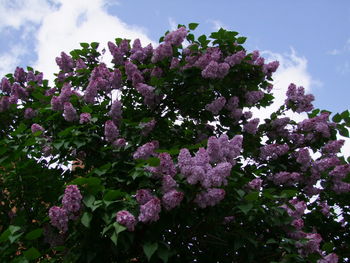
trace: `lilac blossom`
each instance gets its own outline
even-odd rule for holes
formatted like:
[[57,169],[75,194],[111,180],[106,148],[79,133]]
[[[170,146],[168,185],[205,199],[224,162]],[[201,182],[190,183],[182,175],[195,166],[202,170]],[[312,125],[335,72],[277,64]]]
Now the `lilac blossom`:
[[292,210],[289,206],[285,205],[282,206],[290,216],[296,219],[301,218],[304,214],[305,211],[307,207],[305,202],[304,201],[300,201],[297,199],[293,199],[288,202],[295,208],[293,209]]
[[35,133],[39,131],[44,132],[44,128],[38,124],[34,123],[33,125],[32,123],[31,129],[32,133]]
[[144,104],[151,108],[158,103],[158,101],[159,97],[156,96],[154,92],[154,87],[141,83],[139,83],[136,88],[139,93],[144,97]]
[[118,47],[113,43],[109,41],[108,44],[108,48],[113,57],[112,62],[113,63],[116,65],[122,65],[123,63],[123,54],[124,56],[122,49]]
[[178,206],[180,206],[179,205],[183,199],[184,195],[185,194],[176,190],[172,190],[170,191],[165,193],[162,198],[162,203],[166,210],[170,210]]
[[239,135],[234,136],[230,141],[228,137],[226,134],[222,134],[218,139],[214,136],[209,137],[207,146],[207,150],[210,160],[211,163],[223,162],[225,161],[230,162],[234,166],[235,162],[234,158],[238,157],[242,149],[242,147],[243,137]]
[[51,99],[51,106],[52,110],[57,111],[63,110],[63,104],[58,96],[53,96]]
[[50,221],[52,226],[56,227],[56,228],[64,233],[67,232],[68,228],[68,222],[69,220],[67,211],[63,208],[56,206],[54,206],[50,208],[49,213]]
[[115,123],[117,123],[121,120],[122,116],[122,103],[117,99],[112,103],[111,108],[109,112],[109,115]]
[[117,140],[113,142],[113,146],[114,146],[118,148],[125,147],[127,143],[125,139],[124,138],[121,138],[117,139]]
[[64,104],[64,108],[63,115],[65,120],[69,122],[71,122],[75,121],[79,119],[78,115],[75,109],[71,103],[69,102],[65,102]]
[[202,77],[205,78],[215,79],[217,78],[221,79],[225,77],[228,74],[229,70],[230,67],[228,63],[224,62],[225,63],[218,63],[214,61],[211,61],[202,71]]
[[105,123],[104,133],[106,141],[111,142],[112,142],[118,137],[119,133],[119,131],[117,127],[113,122],[112,120],[107,120]]
[[7,96],[4,96],[0,97],[0,112],[3,112],[9,109],[10,105],[10,99],[8,98],[11,98]]
[[37,113],[36,111],[31,108],[26,108],[24,114],[24,118],[27,119],[31,119],[35,117]]
[[316,262],[318,263],[338,263],[339,258],[338,257],[335,253],[331,253],[329,254],[326,256],[325,256],[321,259]]
[[79,122],[80,124],[89,123],[91,120],[91,114],[89,113],[81,113],[79,118]]
[[337,154],[340,150],[344,144],[345,142],[345,140],[335,140],[328,142],[324,147],[323,145],[322,149],[321,149],[323,153],[330,154]]
[[301,230],[304,226],[304,221],[300,218],[296,219],[294,219],[291,224],[291,225],[297,229],[297,230]]
[[256,178],[252,180],[248,183],[248,187],[253,190],[260,190],[260,189],[262,185],[263,180],[259,178]]
[[260,148],[260,157],[262,160],[266,160],[270,159],[272,160],[276,159],[280,156],[286,154],[289,150],[289,146],[286,144],[268,144],[270,145],[266,145]]
[[293,109],[298,113],[311,111],[313,108],[313,106],[311,102],[314,100],[314,96],[310,94],[304,95],[305,92],[303,87],[299,87],[297,88],[295,84],[293,84],[293,83],[289,85],[286,95],[287,95],[287,99],[285,100],[285,104],[288,108],[291,104]]
[[326,216],[329,216],[330,214],[330,208],[328,204],[326,203],[328,202],[321,202],[320,201],[319,206],[321,209],[321,213]]
[[250,91],[245,94],[246,102],[249,105],[253,105],[260,101],[264,96],[264,92],[260,91]]
[[5,77],[3,77],[0,84],[0,87],[2,91],[7,93],[10,94],[11,92],[11,84],[9,80]]
[[144,122],[140,124],[141,130],[142,128],[141,135],[143,136],[147,136],[154,128],[156,124],[156,122],[153,118],[152,120],[148,122]]
[[245,124],[244,125],[243,127],[244,131],[250,134],[256,134],[256,133],[258,130],[258,126],[260,121],[259,118],[255,118],[249,121]]
[[62,202],[62,206],[67,212],[68,213],[74,214],[76,213],[80,210],[81,206],[82,196],[79,189],[78,189],[77,185],[68,185],[65,190],[64,197],[63,195]]
[[232,68],[235,65],[240,64],[243,59],[245,58],[246,54],[245,50],[241,50],[234,54],[225,58],[225,62],[227,62]]
[[272,73],[277,71],[275,70],[277,70],[279,66],[279,62],[278,61],[275,61],[271,62],[267,64],[263,65],[263,71],[267,77],[271,77]]
[[61,57],[56,57],[56,62],[60,69],[64,72],[71,72],[73,70],[74,66],[74,62],[72,58],[64,52],[61,52]]
[[208,170],[201,183],[203,187],[207,188],[214,187],[219,187],[223,185],[227,185],[227,180],[226,178],[230,176],[232,167],[232,164],[227,162],[222,162],[213,168]]
[[183,27],[178,28],[178,29],[167,34],[164,39],[165,43],[172,44],[170,45],[176,46],[180,46],[182,42],[183,42],[188,33],[186,28],[184,27]]
[[122,84],[122,74],[119,69],[115,69],[110,75],[109,80],[112,89],[120,89]]
[[168,175],[164,175],[162,178],[162,185],[161,189],[163,193],[169,192],[170,191],[177,187],[178,185],[175,180],[174,180],[172,176]]
[[139,189],[138,191],[137,189],[136,195],[135,197],[137,201],[140,205],[144,205],[145,204],[149,201],[155,197],[152,195],[150,190],[148,189]]
[[149,142],[139,147],[138,148],[134,154],[133,153],[133,158],[136,159],[146,159],[156,154],[155,151],[159,146],[159,145],[158,141],[151,141],[153,142]]
[[161,210],[161,201],[157,198],[152,198],[151,200],[144,204],[140,206],[140,213],[138,219],[140,221],[146,223],[154,222],[159,220],[159,214]]
[[76,70],[81,70],[87,68],[87,66],[84,61],[80,58],[76,60]]
[[225,195],[225,191],[222,189],[215,188],[211,188],[204,191],[203,191],[196,195],[196,197],[194,201],[199,207],[204,208],[208,206],[213,206],[217,205],[220,201],[224,199]]
[[218,115],[219,111],[225,106],[226,102],[226,101],[225,97],[220,97],[216,99],[209,104],[206,105],[205,108],[207,110],[211,112],[212,112],[213,115]]
[[167,43],[163,43],[165,44],[161,44],[154,50],[153,55],[151,59],[151,62],[154,63],[158,62],[164,59],[172,56],[173,54],[173,52],[171,44]]
[[301,148],[296,154],[296,161],[300,164],[302,165],[302,170],[304,170],[311,165],[311,160],[312,160],[310,155],[309,150],[308,148]]
[[156,67],[152,69],[151,73],[151,77],[154,77],[158,78],[162,77],[163,72],[161,68],[160,67]]
[[288,172],[280,172],[278,173],[273,175],[272,177],[272,181],[277,185],[292,185],[300,180],[301,175],[299,173],[293,172],[292,173]]
[[318,134],[322,135],[322,137],[328,138],[331,136],[330,132],[330,128],[334,126],[334,124],[328,122],[329,114],[330,113],[324,112],[320,115],[313,118],[303,120],[302,122],[298,123],[298,127],[300,131],[306,132],[310,132],[310,134],[318,133]]
[[319,247],[322,240],[322,237],[317,233],[307,233],[306,235],[306,239],[308,240],[306,244],[296,244],[300,247],[299,252],[301,254],[305,256],[316,252],[320,253],[320,249]]
[[125,210],[123,210],[118,212],[117,211],[116,217],[116,221],[120,224],[124,226],[129,230],[127,231],[134,231],[136,223],[136,218],[129,212]]
[[170,69],[174,69],[179,67],[180,62],[179,59],[174,57],[175,58],[172,58],[171,62]]
[[226,109],[230,111],[234,110],[234,109],[238,108],[239,104],[239,98],[236,96],[234,96],[230,98],[227,102],[225,106]]
[[14,74],[14,80],[17,82],[22,83],[26,82],[26,78],[27,74],[24,70],[24,69],[20,67],[16,67]]
[[22,87],[17,83],[14,83],[11,88],[11,95],[15,95],[17,97],[21,99],[26,99],[28,96],[28,92]]

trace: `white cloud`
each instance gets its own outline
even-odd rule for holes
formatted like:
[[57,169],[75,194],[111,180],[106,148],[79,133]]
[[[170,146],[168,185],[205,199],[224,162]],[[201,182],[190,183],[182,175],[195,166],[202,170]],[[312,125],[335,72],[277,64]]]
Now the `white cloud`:
[[27,26],[28,22],[29,23],[39,24],[45,15],[52,10],[53,5],[48,2],[40,0],[0,0],[0,12],[1,16],[0,25],[0,31],[7,27],[12,27],[18,30],[22,26]]
[[20,62],[20,57],[26,53],[26,50],[24,46],[20,45],[14,45],[10,50],[5,53],[0,54],[0,62],[1,60],[0,67],[0,77],[4,76],[4,75],[9,73],[13,73],[16,67]]
[[174,18],[170,17],[169,16],[168,21],[170,27],[170,31],[171,29],[172,31],[177,29],[177,27],[178,23],[176,22]]
[[224,28],[228,29],[230,27],[225,26],[220,20],[210,19],[212,20],[207,20],[207,22],[212,24],[212,30],[219,30],[220,28]]
[[131,26],[123,22],[118,18],[107,13],[106,10],[106,1],[102,0],[90,0],[92,1],[76,0],[72,1],[68,0],[56,0],[60,5],[57,9],[47,14],[43,19],[37,35],[36,51],[38,55],[38,59],[36,63],[35,68],[44,72],[46,78],[50,78],[54,72],[58,72],[58,68],[55,62],[55,57],[59,56],[61,51],[68,52],[75,48],[79,48],[79,42],[99,42],[101,47],[106,47],[108,41],[112,41],[118,37],[132,39],[139,38],[144,46],[152,41],[145,33],[146,30],[140,27]]
[[338,49],[336,48],[327,52],[327,54],[332,55],[338,55],[348,52],[350,52],[350,38],[348,38],[344,45],[342,45],[344,46]]

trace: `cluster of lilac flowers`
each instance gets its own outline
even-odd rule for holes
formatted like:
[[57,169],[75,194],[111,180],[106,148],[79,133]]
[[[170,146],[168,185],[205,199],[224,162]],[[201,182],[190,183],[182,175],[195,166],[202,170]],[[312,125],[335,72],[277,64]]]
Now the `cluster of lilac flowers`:
[[32,133],[35,133],[39,131],[44,132],[45,130],[41,125],[34,123],[33,125],[32,123],[31,129]]
[[269,144],[260,148],[260,158],[263,160],[274,160],[281,156],[285,154],[289,151],[289,146],[286,144]]
[[205,108],[207,110],[211,112],[212,112],[213,115],[218,115],[219,111],[223,109],[226,103],[226,101],[225,97],[219,97],[209,104],[206,105]]
[[230,66],[229,64],[225,62],[221,63],[218,63],[214,61],[211,61],[205,69],[201,72],[203,78],[216,79],[221,79],[225,77],[229,72]]
[[56,57],[56,62],[60,69],[65,73],[70,72],[74,69],[75,65],[74,60],[68,55],[64,52],[61,52],[61,57]]
[[258,130],[258,126],[260,121],[259,118],[255,118],[249,121],[245,124],[244,123],[243,130],[246,132],[250,134],[256,134],[256,133]]
[[272,178],[271,178],[275,185],[285,185],[289,186],[294,184],[301,180],[301,176],[299,173],[295,172],[289,173],[291,172],[280,172],[278,173],[273,175]]
[[75,185],[68,185],[65,190],[65,192],[62,201],[62,207],[55,206],[51,207],[49,211],[49,215],[51,222],[51,224],[64,233],[68,231],[68,224],[69,220],[73,220],[77,219],[79,212],[81,208],[81,204],[82,196],[77,186]]
[[106,141],[111,142],[115,141],[119,135],[119,130],[117,126],[116,126],[112,120],[107,120],[105,123],[104,133]]
[[229,64],[232,68],[235,65],[240,64],[243,59],[245,58],[246,54],[247,53],[243,50],[242,50],[240,51],[239,51],[232,55],[228,56],[225,58],[225,62]]
[[154,90],[155,88],[146,84],[142,83],[139,83],[136,88],[139,93],[144,97],[144,104],[151,108],[158,104],[159,97],[155,95]]
[[350,172],[350,164],[344,164],[342,165],[338,164],[338,165],[334,167],[334,169],[328,174],[331,176],[333,185],[332,188],[337,194],[344,193],[350,192],[350,183],[349,183],[343,181],[347,176]]
[[303,120],[302,122],[298,123],[298,129],[303,132],[307,133],[306,141],[307,140],[312,142],[315,138],[315,133],[320,135],[325,138],[329,138],[331,134],[330,133],[330,128],[335,126],[335,124],[328,121],[329,117],[329,113],[325,112],[324,112],[320,115],[313,118]]
[[188,32],[187,33],[187,29],[184,27],[180,27],[180,28],[167,34],[164,39],[165,43],[168,43],[174,46],[180,46],[186,37]]
[[156,124],[156,121],[153,119],[148,122],[144,122],[140,124],[140,128],[142,129],[141,134],[143,136],[147,136],[154,128]]
[[[176,168],[174,163],[169,153],[164,152],[159,154],[158,157],[160,161],[160,162],[159,166],[155,167],[149,167],[148,170],[152,172],[156,177],[160,177],[164,175],[167,175],[172,177],[176,175]],[[146,156],[150,156],[154,154],[154,151],[155,147],[152,151],[152,147],[154,147],[158,144],[151,143],[150,145],[146,144],[144,144],[151,148],[149,148],[144,152],[151,151],[147,154],[145,153]]]
[[137,223],[136,218],[129,212],[125,210],[123,210],[118,212],[117,212],[116,216],[116,220],[119,224],[123,225],[130,231],[134,231],[136,223]]
[[196,195],[196,197],[194,201],[199,207],[204,208],[210,206],[214,206],[224,199],[226,192],[225,194],[225,190],[217,188],[211,188],[203,191]]
[[344,144],[345,142],[345,140],[335,140],[328,142],[324,147],[323,145],[322,149],[321,149],[324,154],[333,155],[337,154],[340,150]]
[[235,159],[239,156],[242,149],[243,136],[237,135],[235,136],[231,139],[230,140],[226,134],[222,134],[218,139],[214,136],[209,137],[207,145],[207,152],[209,156],[209,160],[211,163],[228,162],[232,164],[233,166],[236,162]]
[[109,115],[116,124],[121,120],[122,116],[122,104],[117,98],[112,104],[111,108],[109,112]]
[[259,178],[256,178],[252,180],[247,184],[248,188],[249,188],[253,190],[258,190],[256,191],[260,190],[260,189],[262,185],[263,180]]
[[132,49],[130,51],[131,54],[130,57],[131,60],[135,60],[141,62],[142,62],[152,55],[153,51],[153,48],[151,44],[150,44],[144,48],[143,49],[139,39],[135,39],[133,43]]
[[134,154],[133,153],[133,158],[136,159],[146,159],[154,155],[156,155],[155,151],[159,146],[159,145],[158,141],[151,141],[153,142],[149,142],[139,147],[138,148]]
[[71,103],[69,102],[65,102],[64,104],[64,108],[63,115],[65,120],[69,122],[71,122],[75,121],[79,119],[78,115],[75,109]]
[[91,114],[89,113],[81,113],[79,119],[79,123],[82,124],[89,123],[91,120]]
[[64,103],[69,102],[70,98],[73,93],[73,92],[71,89],[71,85],[68,83],[64,83],[63,87],[59,96],[53,96],[51,99],[51,104],[52,110],[56,111],[60,111],[64,109]]
[[264,96],[264,92],[262,91],[250,91],[245,94],[246,102],[249,105],[253,105],[260,101]]
[[285,100],[285,104],[287,107],[292,106],[290,107],[298,113],[311,111],[313,108],[313,106],[311,102],[314,101],[314,95],[310,94],[305,95],[305,91],[303,87],[295,87],[297,86],[293,83],[289,85],[286,95],[287,95],[287,99]]

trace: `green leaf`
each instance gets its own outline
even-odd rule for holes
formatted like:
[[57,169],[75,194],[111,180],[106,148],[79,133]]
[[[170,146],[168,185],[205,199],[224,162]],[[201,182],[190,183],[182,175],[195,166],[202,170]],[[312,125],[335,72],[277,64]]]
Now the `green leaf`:
[[247,201],[255,201],[257,200],[259,196],[259,192],[252,192],[248,194],[244,197]]
[[18,227],[20,226],[10,225],[8,229],[9,229],[10,233],[13,234],[20,230],[22,228]]
[[162,247],[160,247],[159,249],[158,247],[157,253],[158,257],[165,263],[167,263],[170,256],[172,256],[174,252]]
[[89,48],[90,45],[87,43],[80,43],[80,46],[85,49]]
[[85,113],[92,113],[92,109],[89,107],[85,105],[85,106],[82,107],[81,111]]
[[195,30],[198,26],[200,24],[196,23],[190,23],[188,26],[189,29],[191,30]]
[[124,193],[119,190],[110,190],[104,195],[103,199],[106,201],[113,201],[118,199],[124,196]]
[[0,243],[5,241],[8,240],[8,236],[9,237],[11,233],[9,229],[5,230],[0,236]]
[[43,229],[41,228],[37,228],[39,229],[36,229],[30,232],[25,235],[25,238],[29,240],[33,240],[38,238],[42,235],[43,231]]
[[330,242],[325,243],[322,247],[322,250],[327,252],[328,253],[332,252],[334,247],[334,244]]
[[340,114],[338,113],[334,115],[332,119],[333,122],[339,123],[340,122],[342,118]]
[[151,166],[156,167],[160,165],[160,159],[155,157],[152,157],[146,160],[146,162]]
[[118,234],[126,230],[127,228],[123,226],[116,222],[114,223],[113,224],[113,225],[117,234]]
[[95,196],[91,195],[88,195],[84,197],[83,201],[86,206],[86,207],[90,208],[92,207],[94,202],[95,202]]
[[252,203],[248,203],[243,205],[238,206],[239,209],[245,214],[246,214],[253,208],[253,204]]
[[97,49],[99,45],[99,43],[97,42],[93,42],[89,45],[94,49]]
[[23,252],[24,256],[29,260],[32,260],[37,258],[41,256],[40,252],[36,249],[36,248],[32,247],[31,248]]
[[112,242],[116,245],[117,245],[118,236],[115,231],[114,231],[111,237],[110,238]]
[[16,235],[11,235],[7,238],[9,239],[11,243],[14,243],[17,239],[23,235],[23,233],[20,233]]
[[84,212],[84,213],[81,219],[81,223],[86,227],[88,228],[90,227],[90,223],[92,219],[92,214],[88,212]]
[[143,250],[148,260],[149,262],[151,258],[153,254],[154,254],[158,247],[158,243],[147,243],[143,245]]
[[71,133],[71,131],[75,129],[75,126],[70,126],[72,127],[69,127],[62,131],[58,133],[58,136],[61,137],[65,137]]
[[245,42],[247,38],[245,37],[238,37],[237,39],[237,43],[240,44],[246,43]]

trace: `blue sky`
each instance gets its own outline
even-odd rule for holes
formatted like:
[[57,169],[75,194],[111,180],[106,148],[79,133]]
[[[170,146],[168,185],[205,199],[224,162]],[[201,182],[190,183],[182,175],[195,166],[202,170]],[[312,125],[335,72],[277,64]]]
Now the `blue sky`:
[[269,0],[231,0],[203,1],[129,0],[108,1],[102,0],[25,0],[0,0],[0,75],[12,72],[16,65],[26,66],[31,64],[45,73],[47,78],[58,69],[53,60],[62,50],[69,51],[78,46],[79,42],[98,41],[103,45],[117,37],[135,38],[139,36],[143,44],[156,43],[164,32],[177,24],[200,23],[197,34],[209,33],[220,27],[240,32],[241,35],[248,37],[246,46],[248,50],[262,50],[267,58],[280,60],[281,66],[275,77],[276,96],[282,101],[284,92],[290,82],[303,86],[316,97],[315,106],[335,112],[349,109],[350,87],[350,1],[346,0],[329,1],[323,0],[295,0],[291,1]]

